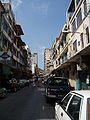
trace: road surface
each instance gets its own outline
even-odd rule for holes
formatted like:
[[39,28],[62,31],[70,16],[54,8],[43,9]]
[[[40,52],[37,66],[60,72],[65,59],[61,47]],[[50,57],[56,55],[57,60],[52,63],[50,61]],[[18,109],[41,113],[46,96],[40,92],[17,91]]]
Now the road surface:
[[7,98],[0,100],[0,120],[54,120],[54,103],[48,104],[46,103],[44,95],[44,88],[42,87],[34,87],[30,85],[29,87],[26,87],[15,93],[12,93],[8,94]]

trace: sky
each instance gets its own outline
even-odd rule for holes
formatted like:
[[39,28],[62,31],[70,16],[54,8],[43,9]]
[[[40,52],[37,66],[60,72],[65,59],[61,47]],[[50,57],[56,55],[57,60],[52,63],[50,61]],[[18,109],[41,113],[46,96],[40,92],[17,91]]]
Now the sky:
[[[22,40],[28,45],[31,50],[32,53],[38,53],[38,66],[42,69],[44,69],[44,49],[47,48],[51,48],[54,41],[60,34],[61,31],[66,20],[66,12],[68,8],[70,1],[71,0],[10,0],[12,4],[13,9],[15,16],[17,24],[20,24],[23,30],[24,34],[22,37]],[[1,0],[5,2],[10,1],[8,0]]]

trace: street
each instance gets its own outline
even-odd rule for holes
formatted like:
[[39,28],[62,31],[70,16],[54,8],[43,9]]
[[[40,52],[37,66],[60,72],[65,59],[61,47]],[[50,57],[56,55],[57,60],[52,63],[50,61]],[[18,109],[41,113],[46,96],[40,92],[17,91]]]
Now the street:
[[44,88],[42,87],[34,87],[30,85],[29,87],[26,87],[15,93],[12,93],[8,94],[7,98],[0,100],[0,120],[54,120],[54,103],[47,104],[44,97]]

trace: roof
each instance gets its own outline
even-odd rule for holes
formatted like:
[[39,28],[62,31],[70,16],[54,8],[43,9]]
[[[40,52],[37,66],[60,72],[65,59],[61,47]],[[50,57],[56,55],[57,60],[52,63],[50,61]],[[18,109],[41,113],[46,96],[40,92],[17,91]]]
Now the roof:
[[77,90],[75,91],[70,92],[72,93],[76,93],[86,98],[90,98],[90,90]]

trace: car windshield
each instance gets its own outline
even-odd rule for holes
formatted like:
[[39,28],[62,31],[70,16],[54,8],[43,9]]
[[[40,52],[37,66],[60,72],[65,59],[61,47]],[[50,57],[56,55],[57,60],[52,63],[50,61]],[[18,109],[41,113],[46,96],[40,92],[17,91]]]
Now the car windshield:
[[49,85],[57,85],[55,86],[59,85],[57,86],[63,85],[67,85],[68,84],[67,79],[54,78],[53,78],[49,80]]
[[87,106],[88,116],[88,120],[90,120],[90,98],[88,98],[87,102]]

